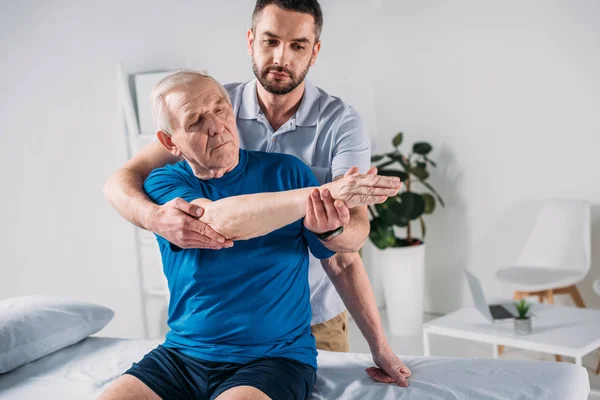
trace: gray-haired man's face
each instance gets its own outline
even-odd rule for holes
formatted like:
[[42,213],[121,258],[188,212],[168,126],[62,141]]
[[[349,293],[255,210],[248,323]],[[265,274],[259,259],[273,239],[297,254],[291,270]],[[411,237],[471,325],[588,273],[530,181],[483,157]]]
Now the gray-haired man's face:
[[236,165],[239,157],[239,139],[236,124],[236,120],[231,106],[228,101],[215,83],[208,79],[202,79],[182,89],[175,90],[167,94],[166,101],[171,117],[173,132],[171,139],[183,156],[191,165],[194,170],[200,169],[221,169]]

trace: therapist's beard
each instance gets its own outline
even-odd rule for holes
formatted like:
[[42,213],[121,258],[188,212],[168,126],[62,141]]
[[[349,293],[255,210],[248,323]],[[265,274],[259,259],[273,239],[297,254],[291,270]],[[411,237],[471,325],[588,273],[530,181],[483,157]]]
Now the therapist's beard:
[[[294,73],[286,68],[273,65],[267,66],[260,71],[253,57],[252,62],[253,72],[260,83],[267,92],[277,95],[284,95],[291,92],[303,82],[310,68],[310,62],[307,66],[300,74],[297,78]],[[283,86],[279,83],[275,83],[268,80],[267,78],[270,71],[283,72],[289,75],[291,82]]]

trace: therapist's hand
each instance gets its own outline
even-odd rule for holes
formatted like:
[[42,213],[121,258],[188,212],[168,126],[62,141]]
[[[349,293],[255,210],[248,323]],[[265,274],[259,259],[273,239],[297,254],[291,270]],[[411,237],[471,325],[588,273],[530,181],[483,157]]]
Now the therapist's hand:
[[366,369],[367,373],[373,380],[384,383],[394,383],[402,387],[408,387],[408,382],[407,378],[411,376],[411,371],[393,352],[387,345],[385,348],[373,354],[373,360],[379,367],[370,367]]
[[181,198],[176,198],[162,205],[157,207],[152,214],[148,216],[148,221],[146,225],[148,229],[164,238],[173,244],[183,249],[196,248],[210,249],[217,250],[233,246],[233,242],[225,240],[223,236],[216,232],[208,225],[197,218],[202,216],[204,211],[201,207],[189,203]]
[[306,215],[304,221],[305,227],[312,232],[319,234],[333,230],[346,225],[350,220],[350,213],[348,208],[343,201],[333,199],[331,192],[327,189],[320,190],[315,188],[307,200],[306,209]]

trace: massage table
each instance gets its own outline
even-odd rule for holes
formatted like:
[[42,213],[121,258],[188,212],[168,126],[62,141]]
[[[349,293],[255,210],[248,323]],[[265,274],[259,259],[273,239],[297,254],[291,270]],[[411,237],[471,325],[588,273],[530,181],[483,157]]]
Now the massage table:
[[[364,372],[365,368],[374,365],[369,354],[337,353],[319,350],[317,380],[310,399],[342,399],[389,400],[467,399],[480,400],[486,399],[587,400],[590,389],[587,371],[582,367],[567,363],[461,358],[400,356],[412,371],[409,388],[375,382]],[[76,344],[65,348],[0,376],[0,400],[43,400],[94,399],[127,369],[161,342],[145,340],[117,339],[91,336]]]

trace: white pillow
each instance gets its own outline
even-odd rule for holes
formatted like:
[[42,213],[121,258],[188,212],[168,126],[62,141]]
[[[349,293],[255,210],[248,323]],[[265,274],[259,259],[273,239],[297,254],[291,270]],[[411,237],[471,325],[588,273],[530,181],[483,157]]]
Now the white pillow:
[[114,316],[114,312],[108,308],[90,303],[71,301],[49,296],[21,296],[7,299],[0,301],[0,373],[4,373],[75,343],[100,330],[108,324]]

